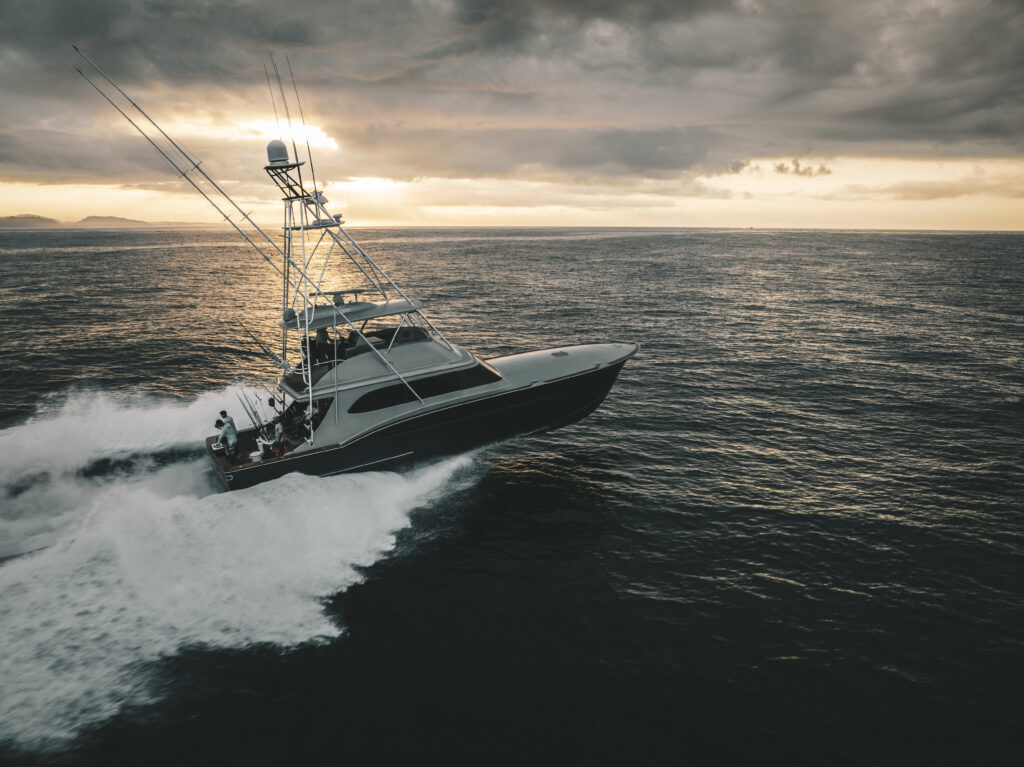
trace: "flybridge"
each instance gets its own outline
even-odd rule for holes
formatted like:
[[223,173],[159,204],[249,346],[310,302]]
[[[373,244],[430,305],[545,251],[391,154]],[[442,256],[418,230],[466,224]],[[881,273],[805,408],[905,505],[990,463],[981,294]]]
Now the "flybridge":
[[[283,237],[274,239],[252,220],[251,213],[244,211],[193,155],[166,133],[138,104],[81,50],[73,46],[91,70],[92,78],[79,68],[78,73],[143,136],[158,154],[219,213],[280,276],[282,289],[280,353],[276,353],[250,331],[246,330],[286,375],[300,376],[312,410],[315,366],[333,363],[334,372],[346,353],[338,344],[340,327],[349,331],[349,344],[367,349],[422,403],[422,398],[389,360],[390,344],[383,348],[364,334],[368,320],[389,315],[400,316],[393,339],[412,333],[434,338],[453,352],[453,347],[421,310],[421,303],[411,299],[357,243],[344,228],[341,214],[333,214],[326,208],[328,201],[317,185],[308,139],[306,145],[309,174],[302,173],[307,161],[300,160],[298,148],[293,138],[291,157],[283,140],[273,140],[268,144],[266,172],[283,196]],[[332,360],[310,333],[334,329]],[[271,57],[279,95],[290,129],[291,112],[278,67]],[[324,279],[339,280],[337,264],[346,264],[343,286],[326,289]],[[301,103],[289,60],[295,102],[304,125]],[[276,116],[277,108],[269,71],[265,69]],[[354,294],[354,301],[345,303],[345,294]]]

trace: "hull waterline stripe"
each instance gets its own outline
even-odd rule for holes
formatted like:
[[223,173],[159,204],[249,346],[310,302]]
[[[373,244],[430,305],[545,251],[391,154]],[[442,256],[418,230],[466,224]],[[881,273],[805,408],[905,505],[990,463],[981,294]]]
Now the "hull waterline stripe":
[[414,451],[407,451],[407,452],[397,455],[358,465],[345,468],[319,475],[319,476],[324,477],[333,476],[338,474],[356,470],[381,463],[397,460],[408,456],[413,455]]

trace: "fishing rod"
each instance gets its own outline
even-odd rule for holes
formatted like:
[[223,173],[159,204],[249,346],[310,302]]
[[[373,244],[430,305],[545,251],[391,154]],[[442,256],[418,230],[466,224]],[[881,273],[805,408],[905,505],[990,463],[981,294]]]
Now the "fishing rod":
[[252,423],[254,429],[264,440],[269,441],[269,435],[264,425],[255,410],[254,406],[249,402],[247,397],[241,393],[236,393],[237,396],[244,410]]
[[293,367],[284,359],[270,348],[257,334],[241,322],[238,323],[241,328],[248,336],[250,340],[266,355],[276,364],[284,370],[286,374],[292,373]]
[[[292,136],[293,154],[296,162],[283,168],[295,168],[298,178],[302,218],[300,228],[302,235],[302,261],[297,263],[289,247],[285,251],[235,201],[206,171],[199,160],[195,159],[167,134],[133,99],[78,47],[73,45],[75,52],[152,127],[144,127],[137,122],[102,88],[80,69],[75,68],[79,75],[84,79],[203,197],[284,280],[285,285],[298,292],[303,282],[326,303],[322,308],[330,310],[336,320],[340,319],[365,339],[361,331],[349,318],[323,291],[319,282],[313,280],[307,272],[313,254],[306,260],[305,232],[308,227],[305,220],[309,208],[326,211],[322,195],[305,193],[302,183],[302,174],[296,144]],[[226,212],[222,205],[236,212],[258,234],[254,237],[267,243],[283,260],[280,268],[264,249],[232,217],[233,213]],[[370,351],[396,378],[404,384],[421,404],[424,400],[387,358],[370,343]],[[294,318],[295,330],[307,329],[314,314],[314,305],[308,301],[303,311],[292,318],[285,317],[283,324],[285,338],[288,323]],[[271,57],[290,130],[291,126],[290,112],[277,64]],[[331,236],[371,283],[376,283],[344,246],[337,235],[331,232]],[[361,249],[355,246],[373,271],[384,273]],[[192,177],[193,172],[209,185],[214,192],[206,190]],[[167,148],[159,144],[153,131],[166,142]],[[308,380],[311,408],[312,406],[312,381]],[[401,295],[401,290],[384,274],[388,281]],[[271,173],[280,187],[283,183],[280,178]],[[351,237],[335,222],[344,235],[351,241]],[[294,282],[290,274],[291,270],[295,272]],[[388,296],[381,287],[385,300]],[[308,356],[308,334],[306,342]]]

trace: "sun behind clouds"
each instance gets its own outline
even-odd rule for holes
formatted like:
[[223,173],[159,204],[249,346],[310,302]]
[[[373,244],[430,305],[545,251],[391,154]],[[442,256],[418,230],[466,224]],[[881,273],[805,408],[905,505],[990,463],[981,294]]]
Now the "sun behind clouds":
[[[280,6],[265,0],[238,5],[187,1],[76,8],[73,25],[61,3],[26,6],[19,28],[0,31],[7,75],[0,87],[6,105],[0,118],[0,215],[34,213],[70,221],[89,215],[117,215],[153,221],[217,219],[184,197],[188,189],[75,73],[70,43],[78,42],[246,206],[274,219],[279,204],[262,174],[265,141],[280,137],[304,156],[308,140],[318,181],[342,203],[352,224],[655,226],[1024,229],[1021,153],[1024,142],[1024,69],[1017,40],[1024,39],[1024,6],[978,0],[892,0],[799,2],[571,3],[556,0],[438,3],[386,0],[341,14],[332,4],[301,3],[287,29],[274,23]],[[285,77],[284,95],[267,93],[267,52],[288,50],[302,96],[301,112]]]

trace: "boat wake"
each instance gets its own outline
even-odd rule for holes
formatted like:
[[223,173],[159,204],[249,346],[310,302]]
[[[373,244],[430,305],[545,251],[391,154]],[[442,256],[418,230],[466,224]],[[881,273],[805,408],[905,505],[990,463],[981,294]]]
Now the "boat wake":
[[0,517],[0,537],[8,558],[0,564],[0,671],[4,692],[0,699],[0,742],[23,748],[57,747],[80,731],[112,717],[123,705],[146,704],[155,694],[147,670],[155,660],[188,646],[239,647],[259,642],[290,646],[336,637],[343,629],[323,612],[322,600],[361,580],[359,568],[373,563],[393,548],[395,532],[409,524],[410,512],[454,489],[472,459],[462,456],[403,474],[370,473],[321,478],[293,475],[233,493],[217,493],[205,458],[182,450],[206,430],[210,416],[227,397],[221,391],[185,404],[99,394],[75,396],[19,426],[0,431],[0,493],[6,495]]

